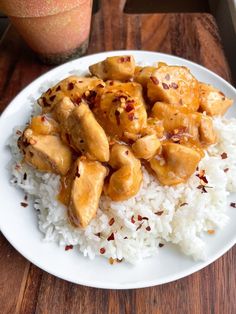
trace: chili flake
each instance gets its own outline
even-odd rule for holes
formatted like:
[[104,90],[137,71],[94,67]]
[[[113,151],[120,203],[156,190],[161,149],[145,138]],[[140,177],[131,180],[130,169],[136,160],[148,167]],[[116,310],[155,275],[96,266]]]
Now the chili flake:
[[174,82],[173,82],[169,85],[174,89],[178,89],[178,84],[177,84]]
[[143,222],[141,223],[140,223],[138,227],[136,229],[137,232],[142,226],[144,222]]
[[159,83],[159,81],[156,77],[152,76],[150,78],[152,82],[156,85],[160,84]]
[[111,218],[109,222],[109,225],[112,226],[114,224],[115,220],[114,218]]
[[74,87],[74,83],[73,82],[69,82],[67,88],[67,90],[72,90]]
[[140,215],[138,215],[138,221],[142,221],[142,216]]
[[52,103],[56,97],[56,95],[51,95],[53,96],[49,96],[51,97],[49,99]]
[[23,178],[23,180],[26,180],[27,178],[27,173],[24,173]]
[[165,79],[169,81],[170,79],[170,75],[168,74],[166,74]]
[[104,247],[100,248],[100,254],[104,254],[106,251]]
[[221,155],[222,160],[223,159],[226,159],[228,157],[226,152],[223,152]]
[[20,203],[22,207],[27,207],[29,205],[27,203],[23,202]]
[[147,231],[151,231],[151,227],[149,226],[147,226],[146,229]]
[[59,85],[56,89],[56,91],[60,91],[61,90],[61,86]]
[[232,202],[230,204],[231,207],[236,208],[236,203]]
[[168,84],[164,83],[162,83],[163,88],[165,89],[169,89],[169,88]]
[[229,168],[225,168],[224,171],[225,173],[228,172]]
[[134,224],[135,223],[134,216],[134,214],[131,218],[131,222]]
[[163,209],[162,211],[158,211],[154,213],[159,216],[160,216],[164,213]]
[[107,242],[108,241],[114,240],[114,233],[110,233],[112,234],[107,238]]
[[65,251],[67,251],[73,249],[73,245],[66,245],[65,247]]
[[180,207],[182,207],[186,205],[188,205],[188,203],[186,202],[181,204],[180,203]]
[[164,246],[164,244],[163,243],[159,243],[159,246],[160,248]]

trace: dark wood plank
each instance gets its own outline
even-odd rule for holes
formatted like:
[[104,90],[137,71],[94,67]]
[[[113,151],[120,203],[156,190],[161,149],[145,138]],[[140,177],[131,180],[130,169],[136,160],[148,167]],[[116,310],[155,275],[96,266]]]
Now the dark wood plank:
[[[0,295],[1,313],[82,313],[86,314],[95,313],[149,313],[153,314],[180,313],[227,313],[234,313],[236,305],[236,248],[232,249],[220,259],[208,267],[188,277],[172,283],[156,287],[145,289],[121,291],[95,289],[72,284],[54,277],[31,265],[12,248],[4,238],[0,236],[0,247],[1,251],[0,260],[1,265],[0,282]],[[91,38],[88,53],[93,53],[105,50],[124,49],[144,49],[176,54],[204,65],[230,81],[230,72],[221,45],[214,19],[209,14],[167,14],[135,15],[123,14],[122,9],[126,0],[116,0],[110,1],[102,0],[100,11],[93,16]],[[26,85],[35,78],[50,68],[41,64],[30,50],[25,45],[11,27],[0,46],[0,111],[4,108],[13,97]]]

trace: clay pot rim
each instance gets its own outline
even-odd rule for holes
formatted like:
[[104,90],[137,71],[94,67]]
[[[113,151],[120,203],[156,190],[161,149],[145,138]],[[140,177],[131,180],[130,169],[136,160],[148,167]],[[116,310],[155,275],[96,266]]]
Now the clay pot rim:
[[[59,0],[57,5],[56,6],[55,1],[51,0],[42,0],[39,2],[38,0],[34,0],[35,6],[28,8],[26,12],[24,3],[30,0],[13,0],[9,1],[0,1],[0,10],[6,15],[10,17],[25,18],[31,18],[51,16],[72,10],[81,5],[83,5],[87,2],[91,1],[91,6],[93,1],[94,0]],[[40,2],[40,8],[36,5]],[[51,6],[49,2],[49,1],[51,1]]]

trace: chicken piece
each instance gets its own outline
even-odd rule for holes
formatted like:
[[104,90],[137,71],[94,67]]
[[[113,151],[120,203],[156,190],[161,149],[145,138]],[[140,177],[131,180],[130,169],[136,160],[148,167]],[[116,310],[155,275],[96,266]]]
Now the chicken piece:
[[61,81],[53,87],[48,89],[38,100],[39,105],[42,107],[44,113],[51,112],[55,105],[66,96],[70,98],[73,102],[78,103],[81,101],[81,98],[85,98],[88,102],[92,101],[96,94],[96,90],[104,87],[105,83],[101,80],[97,78],[93,77],[89,78],[85,77],[71,76]]
[[156,151],[160,148],[161,144],[159,140],[155,134],[150,134],[152,135],[147,135],[139,139],[132,145],[132,149],[134,154],[137,158],[140,158],[148,160],[154,157],[154,155],[158,152]]
[[22,135],[18,141],[19,146],[24,155],[24,161],[39,170],[42,171],[50,172],[62,175],[66,174],[70,168],[72,161],[72,153],[69,147],[64,144],[61,140],[59,136],[55,135],[41,135],[34,133],[32,129],[27,128]]
[[137,82],[141,84],[143,88],[146,88],[147,86],[147,84],[154,71],[158,68],[157,67],[149,66],[142,67],[138,66],[136,66],[134,76],[134,81]]
[[60,130],[58,123],[53,119],[47,116],[43,115],[39,115],[39,116],[33,116],[30,124],[30,128],[34,131],[32,132],[43,135],[56,134],[57,134],[61,131]]
[[121,201],[126,200],[135,195],[139,190],[141,185],[142,179],[142,175],[141,164],[139,160],[134,156],[131,150],[128,146],[119,144],[114,144],[111,149],[110,158],[109,163],[112,168],[116,170],[111,176],[108,185],[104,185],[104,190],[105,194],[109,196],[113,201]]
[[208,84],[201,83],[199,84],[200,90],[200,111],[204,112],[205,111],[207,115],[214,116],[221,116],[225,114],[229,107],[233,104],[233,100],[228,98],[220,91],[212,86]]
[[195,142],[199,142],[203,146],[207,146],[213,144],[216,140],[216,136],[213,128],[212,119],[207,116],[197,112],[190,112],[188,108],[173,105],[160,102],[156,102],[153,107],[151,113],[152,116],[162,121],[166,134],[165,133],[166,138],[174,141],[183,143],[189,141]]
[[109,160],[109,145],[107,137],[103,129],[96,120],[92,112],[86,103],[82,102],[81,101],[80,105],[75,107],[70,114],[67,120],[66,125],[66,131],[68,134],[70,143],[73,148],[77,151],[81,152],[90,159],[105,162]]
[[124,81],[128,80],[133,77],[135,69],[135,61],[133,57],[134,56],[112,56],[114,57],[109,57],[104,60],[104,61],[94,64],[89,67],[90,72],[94,75],[104,80],[117,80]]
[[189,147],[184,146],[179,144],[171,143],[166,143],[162,145],[162,157],[157,156],[150,160],[150,166],[154,171],[158,179],[162,185],[174,185],[185,182],[195,171],[198,164],[201,159],[199,152]]
[[64,97],[55,105],[53,110],[52,113],[53,117],[59,122],[60,126],[60,134],[63,141],[65,143],[70,146],[69,137],[67,129],[67,120],[69,116],[75,107],[75,106],[69,97]]
[[68,212],[69,219],[71,223],[75,226],[80,226],[83,228],[87,227],[96,214],[104,182],[104,179],[107,174],[107,170],[100,162],[96,161],[91,161],[83,157],[81,157],[76,160],[74,167],[75,169],[74,175],[75,177],[72,184],[70,202]]
[[193,111],[197,111],[199,107],[199,86],[198,82],[190,72],[187,68],[179,66],[164,66],[164,65],[155,70],[152,75],[148,81],[147,87],[147,91],[148,97],[153,103],[157,101],[162,101],[171,104],[180,106],[184,106]]
[[136,140],[141,131],[146,125],[147,114],[144,100],[142,94],[142,87],[140,84],[131,82],[127,83],[116,83],[110,85],[100,91],[96,98],[96,103],[93,111],[96,117],[108,135],[125,140],[129,139]]

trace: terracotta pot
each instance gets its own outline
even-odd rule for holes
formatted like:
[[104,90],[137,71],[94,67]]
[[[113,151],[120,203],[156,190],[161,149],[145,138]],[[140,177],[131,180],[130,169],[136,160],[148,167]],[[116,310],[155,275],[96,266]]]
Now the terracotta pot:
[[87,50],[90,29],[92,6],[92,0],[33,0],[12,0],[8,1],[1,1],[0,8],[6,15],[8,15],[12,23],[31,48],[37,53],[44,62],[49,63],[61,63],[73,57],[84,54]]

